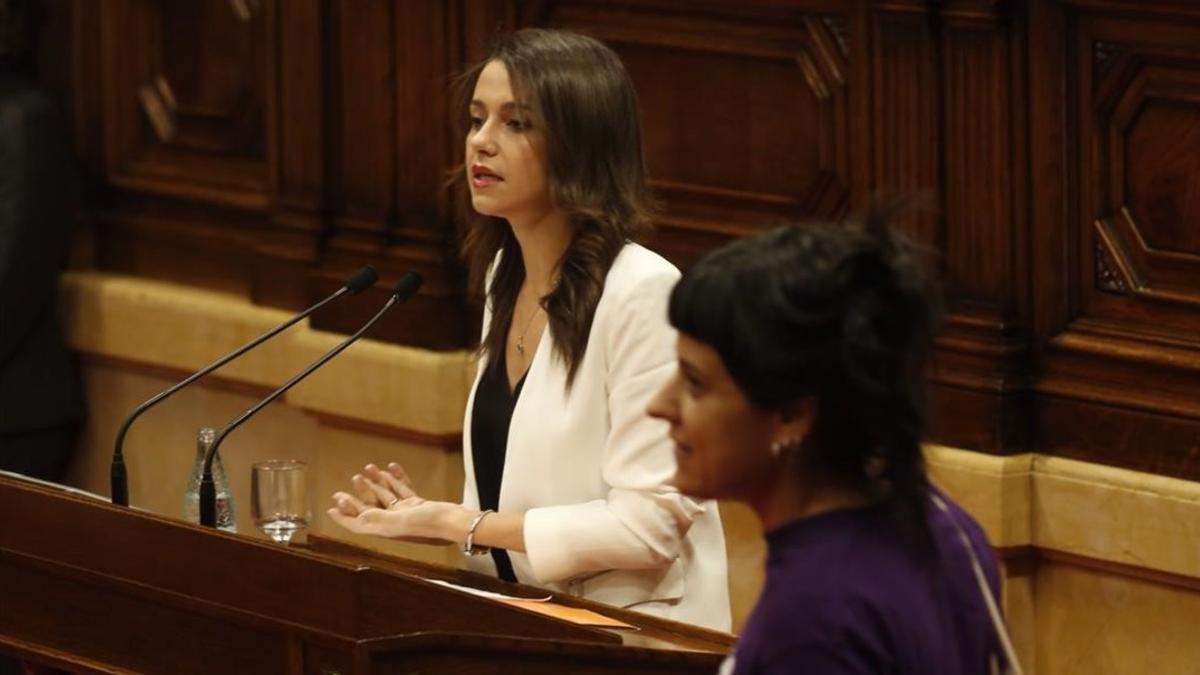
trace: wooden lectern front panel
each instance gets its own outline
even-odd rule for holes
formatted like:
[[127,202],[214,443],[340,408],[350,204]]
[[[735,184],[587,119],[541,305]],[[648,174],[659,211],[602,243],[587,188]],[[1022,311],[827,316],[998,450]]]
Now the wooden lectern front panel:
[[427,579],[446,579],[524,596],[532,590],[446,568],[384,557],[352,547],[318,542],[315,550],[274,545],[0,476],[0,651],[75,672],[204,673],[307,673],[311,674],[549,672],[712,673],[732,642],[730,636],[561,596],[554,600],[609,614],[638,628],[634,631],[604,630],[575,624],[434,584]]

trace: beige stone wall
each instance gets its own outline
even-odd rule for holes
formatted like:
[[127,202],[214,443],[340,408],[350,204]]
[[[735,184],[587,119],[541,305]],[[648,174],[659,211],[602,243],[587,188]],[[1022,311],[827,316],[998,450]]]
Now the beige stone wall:
[[[933,479],[977,517],[1007,561],[1004,605],[1027,673],[1200,672],[1200,647],[1192,638],[1200,612],[1200,484],[1032,454],[998,457],[932,446],[926,453]],[[466,351],[441,354],[363,340],[229,437],[222,452],[236,497],[240,530],[253,537],[248,500],[250,463],[266,457],[294,457],[310,462],[315,533],[352,539],[323,516],[331,493],[366,462],[396,460],[406,465],[424,493],[435,499],[459,499],[462,480],[461,455],[446,442],[457,435],[474,365]],[[143,280],[79,272],[67,275],[62,286],[64,321],[71,342],[84,356],[91,417],[70,475],[74,485],[108,494],[108,463],[118,422],[142,400],[287,317],[287,313],[253,306],[243,298]],[[300,325],[221,372],[222,378],[190,388],[145,416],[132,429],[126,445],[133,504],[164,514],[178,515],[200,425],[221,425],[343,338]],[[762,585],[762,531],[753,513],[740,504],[721,505],[728,540],[735,623],[739,627]],[[451,564],[460,562],[453,549],[360,541],[402,555]]]
[[996,547],[1013,554],[1003,598],[1015,641],[1026,671],[1042,674],[1099,673],[1200,673],[1200,642],[1195,639],[1200,613],[1200,483],[1029,453],[1011,457],[996,457],[932,446],[926,453],[933,478],[978,518]]
[[1141,674],[1200,674],[1200,643],[1196,640],[1200,622],[1200,594],[1127,576],[1074,566],[1051,563],[1040,567],[1037,574],[1038,599],[1036,660],[1039,673],[1085,673],[1096,675]]

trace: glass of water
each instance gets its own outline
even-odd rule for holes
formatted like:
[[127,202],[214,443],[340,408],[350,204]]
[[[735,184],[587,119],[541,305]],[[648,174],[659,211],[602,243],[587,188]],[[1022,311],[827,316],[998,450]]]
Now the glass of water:
[[253,464],[251,482],[251,507],[252,517],[256,525],[277,543],[288,544],[294,535],[306,527],[309,519],[307,492],[306,463],[296,460],[269,460]]

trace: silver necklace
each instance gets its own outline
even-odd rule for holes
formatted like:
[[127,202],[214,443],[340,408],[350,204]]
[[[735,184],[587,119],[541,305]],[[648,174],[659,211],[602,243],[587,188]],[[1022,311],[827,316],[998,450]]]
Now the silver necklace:
[[525,350],[524,339],[527,332],[531,326],[533,321],[542,309],[540,302],[536,310],[532,313],[523,330],[518,337],[516,348],[519,354],[523,357],[525,356]]

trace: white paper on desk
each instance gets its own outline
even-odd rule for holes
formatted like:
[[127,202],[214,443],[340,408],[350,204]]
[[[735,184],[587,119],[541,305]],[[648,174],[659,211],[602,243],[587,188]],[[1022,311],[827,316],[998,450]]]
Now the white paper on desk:
[[425,581],[464,592],[469,594],[494,600],[505,601],[547,602],[552,599],[549,595],[539,598],[525,598],[507,595],[473,588],[455,584],[441,580],[433,579],[425,579]]
[[11,478],[17,480],[36,484],[69,493],[75,495],[93,499],[107,503],[111,503],[111,499],[98,494],[77,488],[25,475],[4,470],[0,470],[0,476]]

